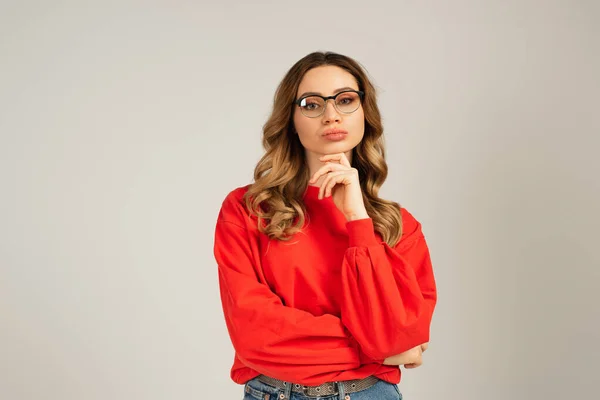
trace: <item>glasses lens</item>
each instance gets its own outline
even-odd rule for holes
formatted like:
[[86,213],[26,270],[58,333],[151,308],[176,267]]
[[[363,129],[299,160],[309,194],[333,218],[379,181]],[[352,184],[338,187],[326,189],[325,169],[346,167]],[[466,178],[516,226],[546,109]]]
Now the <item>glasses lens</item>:
[[301,110],[304,115],[310,117],[315,117],[321,115],[325,106],[324,100],[322,98],[315,96],[310,96],[303,99],[300,104]]
[[336,99],[336,105],[339,111],[343,113],[351,113],[357,110],[360,104],[360,99],[358,93],[354,92],[345,92],[338,95]]
[[[359,94],[355,92],[341,92],[336,98],[336,107],[339,112],[348,114],[354,112],[359,108],[361,101]],[[303,99],[300,103],[301,110],[304,115],[308,117],[317,117],[322,115],[326,106],[325,102],[321,97],[315,96],[310,96]]]

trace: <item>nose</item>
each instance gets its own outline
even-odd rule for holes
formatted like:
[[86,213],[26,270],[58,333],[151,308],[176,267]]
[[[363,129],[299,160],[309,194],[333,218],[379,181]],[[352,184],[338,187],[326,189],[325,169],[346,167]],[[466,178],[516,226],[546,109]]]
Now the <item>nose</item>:
[[325,110],[323,114],[323,122],[326,123],[332,123],[330,122],[334,121],[340,122],[341,118],[335,106],[334,101],[331,99],[325,103]]

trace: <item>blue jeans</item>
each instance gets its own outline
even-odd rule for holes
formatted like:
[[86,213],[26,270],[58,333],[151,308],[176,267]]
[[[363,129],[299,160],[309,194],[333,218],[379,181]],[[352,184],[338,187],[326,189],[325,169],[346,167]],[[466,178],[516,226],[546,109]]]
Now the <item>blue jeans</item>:
[[[402,395],[397,385],[389,383],[380,379],[376,384],[365,390],[347,394],[351,400],[402,400]],[[244,389],[244,396],[243,400],[281,400],[280,394],[289,395],[282,389],[278,389],[272,386],[262,383],[255,378],[245,383]],[[344,397],[340,398],[339,394],[315,397],[305,395],[295,392],[291,392],[291,397],[285,397],[285,400],[344,400]]]

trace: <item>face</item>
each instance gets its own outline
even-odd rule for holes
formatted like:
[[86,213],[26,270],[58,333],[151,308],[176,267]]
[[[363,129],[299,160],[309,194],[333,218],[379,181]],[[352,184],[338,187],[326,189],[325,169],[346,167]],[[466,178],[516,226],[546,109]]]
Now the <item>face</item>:
[[[333,100],[328,100],[325,106],[325,110],[322,115],[312,118],[303,115],[299,106],[294,106],[293,121],[300,140],[306,151],[309,162],[323,155],[343,152],[348,153],[359,144],[364,135],[364,112],[361,104],[352,114],[344,114],[335,107]],[[296,94],[296,99],[302,97],[304,93],[313,92],[326,97],[334,95],[342,88],[348,88],[359,90],[357,82],[353,75],[337,66],[320,66],[312,69],[305,73]],[[340,129],[347,132],[346,134],[327,134],[331,129]]]

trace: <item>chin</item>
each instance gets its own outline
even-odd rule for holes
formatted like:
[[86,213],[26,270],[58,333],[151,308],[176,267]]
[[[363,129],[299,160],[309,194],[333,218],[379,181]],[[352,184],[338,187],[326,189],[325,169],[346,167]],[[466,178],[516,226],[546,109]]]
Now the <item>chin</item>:
[[326,154],[348,152],[354,149],[361,141],[347,140],[342,141],[330,143],[322,147],[321,153]]

